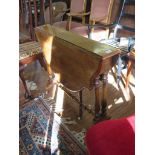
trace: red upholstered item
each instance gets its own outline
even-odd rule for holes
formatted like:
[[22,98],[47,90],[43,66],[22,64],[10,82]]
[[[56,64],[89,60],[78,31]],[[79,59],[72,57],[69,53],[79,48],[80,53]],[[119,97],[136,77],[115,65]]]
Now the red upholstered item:
[[87,132],[85,140],[89,154],[90,155],[134,155],[135,153],[135,124],[134,126],[135,117],[133,114],[132,116],[115,120],[109,120],[101,122],[91,127]]

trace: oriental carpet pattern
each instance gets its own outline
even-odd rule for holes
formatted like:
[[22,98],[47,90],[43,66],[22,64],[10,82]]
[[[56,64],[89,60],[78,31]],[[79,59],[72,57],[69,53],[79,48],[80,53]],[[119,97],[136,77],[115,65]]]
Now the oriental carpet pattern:
[[58,154],[65,155],[84,155],[86,154],[86,150],[84,144],[79,142],[76,138],[73,133],[69,131],[61,121],[61,118],[56,114],[51,112],[46,104],[43,99],[39,97],[25,104],[20,108],[19,119],[19,154],[22,155],[60,155]]

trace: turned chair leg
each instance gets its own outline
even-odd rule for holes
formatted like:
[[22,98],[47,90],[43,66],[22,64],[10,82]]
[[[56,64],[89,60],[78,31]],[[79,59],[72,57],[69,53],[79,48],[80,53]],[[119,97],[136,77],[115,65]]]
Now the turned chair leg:
[[24,86],[25,90],[25,98],[28,99],[32,99],[32,97],[31,93],[28,88],[23,74],[23,70],[21,70],[20,72],[19,70],[19,75]]
[[38,59],[41,66],[47,71],[47,69],[45,61],[43,57],[44,56],[39,56]]
[[24,86],[26,92],[25,95],[26,100],[27,98],[32,99],[32,95],[30,91],[27,87],[25,79],[23,73],[26,66],[31,63],[37,60],[38,60],[41,66],[47,71],[46,65],[44,60],[43,57],[42,53],[38,53],[40,54],[34,55],[33,56],[20,60],[19,65],[20,66],[19,75],[21,79]]
[[128,64],[127,70],[126,81],[125,87],[126,89],[130,86],[129,85],[131,74],[131,72],[134,64],[131,59],[130,61],[129,59]]

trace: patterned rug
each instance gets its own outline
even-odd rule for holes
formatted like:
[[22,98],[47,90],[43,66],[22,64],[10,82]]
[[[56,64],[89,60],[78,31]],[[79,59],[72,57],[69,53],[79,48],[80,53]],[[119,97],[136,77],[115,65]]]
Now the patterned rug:
[[57,114],[51,112],[46,104],[43,99],[39,97],[32,101],[23,105],[20,109],[19,118],[19,154],[22,155],[57,155],[61,154],[62,155],[84,155],[86,154],[86,150],[82,140],[81,144],[76,138],[76,136],[80,136],[70,132],[65,126],[65,125],[61,119]]

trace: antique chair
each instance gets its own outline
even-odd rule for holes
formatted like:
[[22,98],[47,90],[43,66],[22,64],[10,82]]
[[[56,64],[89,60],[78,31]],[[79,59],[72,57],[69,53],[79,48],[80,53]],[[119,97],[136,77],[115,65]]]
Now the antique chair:
[[31,94],[27,87],[24,76],[24,70],[26,66],[27,68],[27,65],[33,62],[38,60],[40,63],[42,67],[44,67],[45,70],[46,68],[47,67],[43,64],[45,63],[43,59],[43,56],[39,43],[35,41],[31,41],[29,42],[20,44],[19,47],[19,75],[24,85],[26,92],[25,97],[28,98],[26,97],[31,97]]
[[19,43],[23,43],[29,41],[31,41],[31,37],[30,34],[27,29],[29,21],[28,16],[28,2],[27,4],[25,0],[20,0],[19,3]]
[[113,8],[114,0],[92,0],[91,4],[91,8],[89,13],[87,14],[91,15],[89,17],[89,24],[84,26],[81,25],[81,26],[71,29],[71,31],[79,34],[85,37],[87,37],[97,41],[99,41],[104,38],[108,38],[109,34],[109,27],[97,27],[93,28],[91,27],[97,23],[101,23],[105,25],[110,25],[108,24],[112,23],[111,18]]
[[89,128],[86,134],[85,141],[89,155],[135,155],[135,117],[136,116],[132,115],[127,117],[117,119],[104,121],[96,124]]
[[69,30],[76,27],[80,26],[81,24],[80,22],[76,22],[72,21],[73,16],[74,17],[78,17],[82,18],[82,22],[84,25],[85,21],[85,16],[86,0],[71,0],[70,7],[69,11],[70,10],[69,14],[68,12],[67,14],[68,18],[67,21],[55,22],[53,25],[57,27],[63,28],[67,30]]
[[[121,6],[117,8],[115,8],[116,4],[116,1],[106,1],[104,2],[108,5],[109,3],[109,7],[110,8],[106,7],[108,9],[103,9],[105,5],[103,2],[101,4],[101,0],[92,0],[90,16],[90,22],[88,25],[75,28],[71,29],[71,31],[79,34],[85,37],[110,45],[119,49],[123,52],[118,60],[118,64],[116,69],[117,75],[114,75],[114,76],[118,83],[120,83],[119,82],[121,78],[121,72],[123,68],[126,68],[128,61],[128,55],[127,53],[131,51],[134,46],[135,42],[135,1],[133,0],[126,0],[120,1],[117,5]],[[93,11],[97,14],[96,18],[99,19],[103,19],[103,14],[104,13],[100,14],[103,10],[107,10],[107,15],[104,22],[102,23],[101,24],[101,20],[96,21],[97,24],[95,24],[95,19],[91,18],[95,16],[95,15],[91,17],[91,11],[93,15]],[[101,7],[101,11],[99,11],[95,12],[96,8],[99,10]],[[115,14],[116,16],[113,15]]]
[[[63,20],[63,17],[66,12],[67,8],[67,4],[65,2],[59,1],[61,2],[54,2],[50,5],[52,6],[50,10],[50,8],[50,6],[48,6],[45,10],[44,16],[45,18],[45,23],[48,24],[52,24],[56,22],[59,22]],[[51,15],[52,13],[52,17],[50,17],[50,11],[52,12]]]
[[[19,42],[21,43],[26,42],[22,40],[23,36],[25,38],[27,34],[29,38],[30,37],[31,40],[35,40],[34,27],[36,27],[38,25],[44,24],[44,6],[45,8],[44,0],[20,0],[19,3],[20,4],[19,9],[19,27],[20,28],[19,31],[20,31],[19,36]],[[50,1],[49,2],[50,4]]]
[[[117,48],[121,50],[122,52],[119,59],[118,60],[118,64],[116,69],[117,71],[117,80],[118,84],[121,78],[121,73],[122,69],[126,68],[128,63],[129,57],[130,54],[127,54],[131,51],[135,51],[134,47],[135,45],[135,1],[133,0],[123,0],[123,1],[119,17],[117,21],[113,26],[114,33],[112,38],[106,40],[104,39],[100,41],[107,44],[108,44]],[[127,76],[125,81],[128,81],[129,79],[128,73]],[[128,69],[127,72],[129,72]],[[129,67],[128,68],[129,70]]]
[[[24,70],[27,65],[33,62],[38,60],[40,62],[41,66],[45,68],[46,70],[46,67],[44,63],[43,56],[40,45],[39,44],[36,40],[35,42],[36,38],[34,32],[34,27],[35,27],[40,24],[43,23],[44,19],[43,20],[44,1],[42,0],[38,1],[34,0],[35,1],[27,0],[20,0],[20,22],[21,30],[25,29],[23,30],[30,36],[25,35],[23,32],[19,32],[20,37],[19,38],[19,75],[24,85],[26,92],[25,96],[31,98],[31,94],[27,87],[24,76]],[[23,27],[24,25],[24,29]]]

